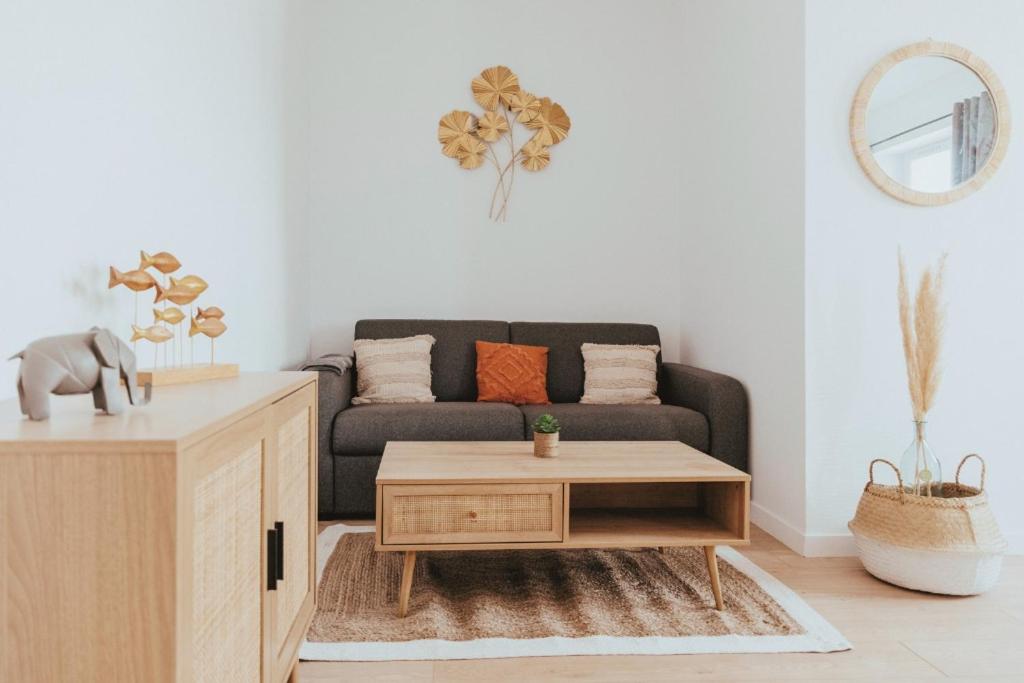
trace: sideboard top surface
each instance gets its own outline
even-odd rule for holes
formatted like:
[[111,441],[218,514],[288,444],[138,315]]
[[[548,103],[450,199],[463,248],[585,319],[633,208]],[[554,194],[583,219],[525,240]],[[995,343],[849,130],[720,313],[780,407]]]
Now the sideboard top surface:
[[314,380],[316,372],[245,372],[233,378],[153,388],[152,402],[142,407],[130,406],[125,395],[125,412],[115,416],[106,415],[94,410],[91,395],[51,396],[51,417],[44,421],[32,421],[21,415],[17,398],[0,402],[0,452],[23,451],[34,443],[42,447],[64,446],[73,443],[118,443],[137,445],[142,450],[165,450],[181,446],[212,433],[245,415],[272,403]]

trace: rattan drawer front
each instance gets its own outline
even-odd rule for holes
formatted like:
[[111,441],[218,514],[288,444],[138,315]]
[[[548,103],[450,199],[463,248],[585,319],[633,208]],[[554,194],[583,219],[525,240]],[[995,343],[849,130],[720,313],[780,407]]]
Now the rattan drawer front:
[[426,544],[560,541],[562,537],[562,484],[516,484],[484,485],[467,484],[463,485],[396,485],[383,487],[383,544]]

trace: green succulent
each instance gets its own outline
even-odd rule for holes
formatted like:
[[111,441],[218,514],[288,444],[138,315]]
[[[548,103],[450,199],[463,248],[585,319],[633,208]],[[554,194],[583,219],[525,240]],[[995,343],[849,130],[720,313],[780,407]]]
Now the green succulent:
[[552,414],[542,414],[533,422],[532,427],[535,433],[550,434],[558,433],[560,430],[560,425],[557,419]]

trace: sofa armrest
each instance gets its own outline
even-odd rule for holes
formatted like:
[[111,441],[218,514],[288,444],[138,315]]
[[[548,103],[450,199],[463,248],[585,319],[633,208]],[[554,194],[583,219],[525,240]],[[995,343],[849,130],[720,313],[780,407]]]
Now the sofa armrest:
[[321,514],[334,509],[334,492],[335,488],[334,459],[331,449],[333,423],[338,414],[350,406],[354,388],[354,374],[351,367],[339,372],[336,368],[323,369],[314,366],[309,369],[317,370],[319,378],[318,401],[318,483],[319,507]]
[[748,471],[749,443],[749,410],[746,390],[738,380],[725,375],[677,363],[662,363],[662,373],[659,391],[661,399],[666,403],[691,409],[702,413],[709,423],[710,441],[710,455],[743,471]]

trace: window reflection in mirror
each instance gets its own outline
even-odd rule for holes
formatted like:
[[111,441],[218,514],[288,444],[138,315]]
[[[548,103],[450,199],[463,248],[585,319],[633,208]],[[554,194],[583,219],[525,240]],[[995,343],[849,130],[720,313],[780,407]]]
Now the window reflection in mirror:
[[898,63],[883,76],[871,95],[866,116],[867,136],[874,159],[890,178],[904,186],[922,192],[936,193],[947,191],[973,177],[984,165],[991,154],[994,144],[996,124],[992,99],[982,80],[965,65],[945,57],[921,56]]

